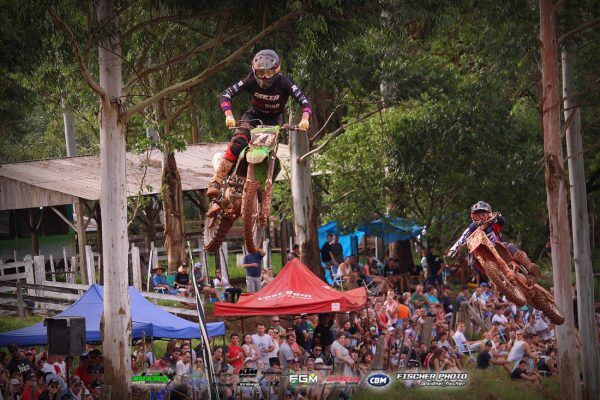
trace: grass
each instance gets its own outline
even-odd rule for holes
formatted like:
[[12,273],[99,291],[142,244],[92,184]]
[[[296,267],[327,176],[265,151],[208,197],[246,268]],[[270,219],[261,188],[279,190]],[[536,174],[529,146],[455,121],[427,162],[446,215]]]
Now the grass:
[[[491,370],[468,369],[469,382],[465,387],[459,388],[406,388],[403,384],[396,382],[387,391],[362,390],[351,398],[355,400],[371,400],[375,398],[384,398],[388,400],[428,400],[432,398],[439,400],[459,399],[464,400],[478,400],[482,399],[497,400],[518,400],[522,399],[535,400],[552,400],[560,398],[558,377],[544,378],[540,386],[533,385],[528,382],[511,380],[507,372],[502,367]],[[396,378],[392,376],[392,382]]]
[[16,317],[4,316],[0,317],[0,332],[3,332],[22,328],[30,326],[42,321],[44,317],[36,315],[29,316],[22,317]]
[[[229,277],[230,281],[237,279],[245,279],[246,273],[245,269],[237,266],[237,254],[232,252],[228,253],[228,269]],[[277,274],[281,269],[281,253],[272,253],[272,265],[274,274]],[[215,269],[215,257],[211,255],[208,259],[209,269],[209,273],[211,277],[214,277]]]

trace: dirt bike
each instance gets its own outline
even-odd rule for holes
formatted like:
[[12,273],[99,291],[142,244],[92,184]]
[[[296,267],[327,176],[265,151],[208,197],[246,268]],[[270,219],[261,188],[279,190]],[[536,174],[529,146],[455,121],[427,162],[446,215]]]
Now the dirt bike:
[[296,131],[298,127],[285,124],[281,126],[269,126],[261,124],[249,131],[251,136],[248,146],[242,150],[233,169],[225,179],[221,188],[220,194],[212,201],[206,216],[204,227],[204,247],[206,251],[213,252],[219,248],[231,226],[241,215],[243,222],[244,243],[248,252],[253,253],[257,252],[262,243],[263,229],[269,217],[272,198],[272,184],[280,168],[280,164],[276,154],[281,130]]
[[545,314],[554,324],[561,325],[566,321],[558,308],[552,295],[536,282],[539,277],[539,271],[530,271],[515,261],[506,246],[500,242],[492,243],[485,233],[485,228],[501,215],[496,213],[489,219],[478,223],[478,228],[466,239],[466,246],[471,254],[475,257],[475,267],[479,272],[488,277],[494,287],[498,289],[500,293],[504,294],[508,300],[520,306],[528,303]]

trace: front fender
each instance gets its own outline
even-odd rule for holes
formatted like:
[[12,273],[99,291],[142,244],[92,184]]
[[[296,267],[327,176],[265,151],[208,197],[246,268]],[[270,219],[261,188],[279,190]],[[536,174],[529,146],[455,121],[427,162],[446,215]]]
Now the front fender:
[[265,160],[266,156],[267,158],[271,150],[267,147],[256,147],[249,149],[249,150],[246,154],[246,160],[251,164],[258,164]]

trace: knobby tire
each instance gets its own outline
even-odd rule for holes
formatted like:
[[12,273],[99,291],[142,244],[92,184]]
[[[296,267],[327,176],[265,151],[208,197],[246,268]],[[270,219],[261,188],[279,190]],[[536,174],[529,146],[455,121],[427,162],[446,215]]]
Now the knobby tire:
[[495,263],[491,261],[485,261],[482,266],[486,274],[490,280],[498,289],[501,293],[505,295],[508,300],[514,303],[518,306],[524,306],[528,301],[517,285],[510,282],[503,274]]
[[260,231],[260,225],[261,217],[259,214],[255,219],[255,213],[261,211],[261,206],[258,199],[258,191],[260,186],[259,182],[252,180],[247,180],[244,186],[242,200],[242,214],[243,226],[244,240],[248,253],[256,253],[260,247],[260,243],[255,243],[255,229]]

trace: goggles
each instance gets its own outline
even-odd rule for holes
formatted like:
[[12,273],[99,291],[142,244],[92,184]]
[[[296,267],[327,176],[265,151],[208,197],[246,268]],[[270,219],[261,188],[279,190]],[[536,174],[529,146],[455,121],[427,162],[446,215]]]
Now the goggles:
[[484,221],[490,218],[492,214],[491,212],[474,212],[476,213],[472,213],[471,216],[474,221]]
[[254,72],[256,76],[256,77],[266,79],[272,78],[277,74],[277,70],[275,69],[256,69]]

